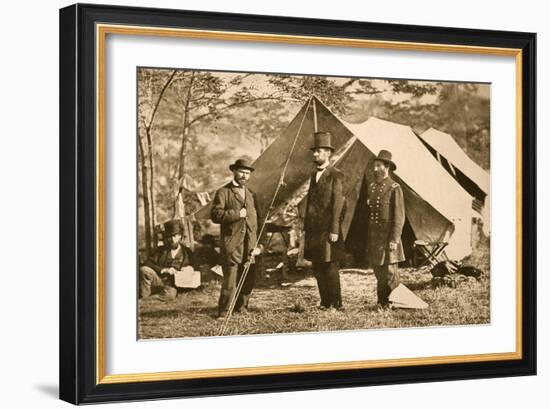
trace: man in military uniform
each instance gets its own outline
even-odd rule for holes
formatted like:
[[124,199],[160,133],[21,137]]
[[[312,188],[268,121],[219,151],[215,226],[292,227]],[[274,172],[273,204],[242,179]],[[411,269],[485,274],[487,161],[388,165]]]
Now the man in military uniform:
[[315,132],[314,137],[314,146],[311,148],[316,169],[310,180],[304,224],[305,239],[304,246],[304,257],[312,262],[312,268],[317,281],[320,297],[320,309],[331,308],[342,309],[342,303],[339,270],[339,264],[345,253],[343,236],[341,227],[344,206],[343,183],[344,176],[342,172],[330,164],[330,157],[335,149],[331,144],[331,134],[327,132]]
[[227,315],[230,304],[236,293],[238,283],[246,267],[247,263],[251,265],[247,273],[245,281],[234,306],[236,313],[248,308],[248,301],[255,282],[255,273],[253,264],[253,257],[259,254],[261,250],[257,246],[257,230],[261,219],[258,214],[258,206],[255,194],[248,189],[246,185],[254,169],[247,159],[239,159],[229,166],[234,176],[233,180],[218,190],[215,195],[211,212],[212,221],[221,225],[221,260],[223,275],[222,287],[218,304],[218,316],[223,318]]
[[174,281],[174,274],[179,271],[184,267],[193,264],[193,255],[190,249],[184,246],[181,242],[183,234],[182,226],[179,220],[171,220],[163,224],[164,245],[160,247],[153,254],[140,268],[140,288],[139,292],[140,298],[148,297],[153,294],[157,294],[161,299],[166,300],[174,299],[177,295],[177,291]]
[[400,283],[398,263],[405,260],[401,237],[403,227],[405,219],[405,211],[403,193],[400,185],[391,178],[390,172],[395,170],[396,166],[389,151],[381,150],[374,161],[374,181],[368,185],[367,205],[368,209],[367,254],[369,264],[373,267],[377,282],[377,290],[378,304],[383,307],[389,307],[389,295]]

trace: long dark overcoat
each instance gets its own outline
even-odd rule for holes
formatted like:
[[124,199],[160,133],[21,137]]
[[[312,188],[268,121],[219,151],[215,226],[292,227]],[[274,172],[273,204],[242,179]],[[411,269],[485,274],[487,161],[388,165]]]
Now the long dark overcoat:
[[[308,193],[304,223],[305,240],[304,245],[304,257],[310,261],[321,262],[339,261],[343,259],[345,252],[342,230],[342,222],[344,215],[345,200],[343,192],[343,183],[344,173],[330,165],[322,174],[317,183],[315,179],[315,173],[312,174]],[[329,242],[330,233],[338,234],[338,241],[334,243]]]
[[[257,200],[255,195],[252,191],[245,187],[245,199],[243,200],[236,187],[230,182],[216,192],[211,211],[211,218],[213,222],[221,225],[221,256],[227,260],[236,263],[241,263],[247,261],[249,257],[249,252],[256,246],[257,238],[257,231],[259,223],[259,216],[257,212]],[[247,219],[239,218],[240,211],[244,206],[247,211]]]
[[[368,187],[367,203],[368,213],[367,246],[367,256],[371,267],[397,263],[405,260],[401,237],[403,228],[405,221],[405,208],[402,187],[389,176],[380,182],[371,182]],[[389,246],[390,241],[397,243],[396,249],[391,250]]]

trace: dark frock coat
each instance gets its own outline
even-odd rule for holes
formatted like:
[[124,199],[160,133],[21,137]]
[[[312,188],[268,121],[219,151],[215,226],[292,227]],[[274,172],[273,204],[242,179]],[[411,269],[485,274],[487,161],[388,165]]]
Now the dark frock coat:
[[[343,182],[344,174],[337,168],[329,165],[322,174],[317,183],[315,179],[315,173],[312,174],[308,193],[304,223],[305,240],[304,245],[304,257],[313,262],[322,262],[341,261],[345,255],[345,248],[342,227],[342,222],[344,214],[345,200],[343,192]],[[338,234],[338,241],[332,244],[328,238],[331,233]]]
[[[249,252],[256,246],[257,238],[257,231],[260,218],[257,212],[257,200],[254,193],[245,187],[245,196],[244,201],[237,189],[231,182],[218,190],[215,195],[211,212],[212,221],[221,225],[221,254],[223,261],[239,264],[245,262],[249,259]],[[247,216],[245,219],[239,217],[240,210],[244,207],[247,211]]]

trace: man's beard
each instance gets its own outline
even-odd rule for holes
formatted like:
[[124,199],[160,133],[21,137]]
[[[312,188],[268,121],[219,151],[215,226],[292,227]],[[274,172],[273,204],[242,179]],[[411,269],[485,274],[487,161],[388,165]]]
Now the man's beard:
[[171,241],[171,248],[173,249],[177,249],[179,245],[179,243],[177,242]]
[[316,160],[314,157],[313,161],[316,166],[320,166],[325,164],[326,162],[327,161],[320,159],[322,158],[317,158]]
[[237,178],[236,181],[240,186],[245,186],[247,184],[248,180],[243,178]]

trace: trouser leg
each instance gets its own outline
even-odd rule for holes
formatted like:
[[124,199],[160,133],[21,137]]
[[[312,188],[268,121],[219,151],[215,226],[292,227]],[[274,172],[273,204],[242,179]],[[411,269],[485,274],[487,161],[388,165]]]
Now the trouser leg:
[[324,271],[326,267],[325,264],[327,263],[317,262],[313,262],[312,265],[313,272],[317,282],[320,298],[320,305],[323,307],[329,307],[326,291],[327,290],[326,285],[325,273]]
[[384,271],[384,266],[374,266],[373,268],[377,283],[377,303],[383,305],[387,304],[388,301],[385,289],[384,276],[383,269]]
[[164,286],[160,289],[159,289],[158,293],[161,300],[172,300],[176,298],[177,296],[177,288],[171,285],[164,284]]
[[[251,264],[248,270],[243,284],[235,305],[235,310],[238,311],[242,310],[244,308],[248,308],[248,303],[250,296],[255,284],[256,276],[256,268],[254,264]],[[244,270],[245,264],[241,264],[238,271],[237,284],[241,279],[242,275],[244,274]]]
[[397,263],[392,264],[384,265],[374,267],[374,271],[377,281],[377,291],[378,303],[382,305],[387,305],[389,302],[389,296],[391,292],[399,285],[400,279],[398,267]]
[[144,298],[149,296],[153,293],[164,287],[164,285],[161,279],[155,271],[151,268],[147,266],[141,266],[139,272],[139,283],[140,287],[139,294],[140,298]]
[[232,298],[235,292],[236,288],[237,281],[237,277],[239,265],[235,263],[230,261],[226,261],[222,267],[223,271],[223,275],[222,286],[218,306],[218,312],[221,314],[227,313]]
[[395,263],[387,265],[387,281],[390,294],[400,283],[400,275],[398,265],[397,263]]
[[339,262],[335,261],[326,263],[325,269],[325,281],[326,293],[327,301],[328,305],[336,308],[340,308],[342,306],[341,289],[339,271]]

